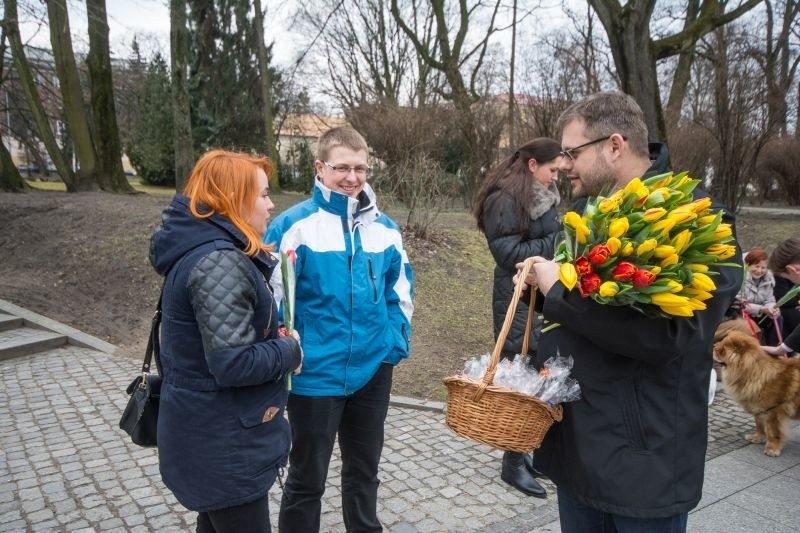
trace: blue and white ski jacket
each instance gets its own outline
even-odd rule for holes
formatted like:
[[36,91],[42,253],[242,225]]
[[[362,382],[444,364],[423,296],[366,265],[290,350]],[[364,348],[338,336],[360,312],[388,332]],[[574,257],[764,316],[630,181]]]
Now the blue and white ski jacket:
[[[358,391],[374,376],[383,362],[395,365],[409,354],[411,329],[410,322],[413,311],[413,276],[398,226],[388,217],[378,211],[373,190],[367,183],[357,199],[330,190],[317,178],[312,198],[294,206],[276,217],[270,226],[264,241],[276,245],[275,254],[292,250],[296,252],[295,328],[300,334],[304,355],[301,374],[292,377],[292,393],[307,396],[346,396]],[[270,280],[282,313],[284,292],[280,269],[276,268]]]

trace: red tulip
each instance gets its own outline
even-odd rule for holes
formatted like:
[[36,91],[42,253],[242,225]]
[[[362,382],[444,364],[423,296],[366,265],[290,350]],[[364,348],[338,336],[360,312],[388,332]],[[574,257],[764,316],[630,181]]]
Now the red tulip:
[[625,281],[631,279],[634,275],[637,269],[635,265],[629,262],[625,261],[620,261],[617,265],[612,272],[612,276],[615,280],[620,281]]
[[589,260],[593,263],[598,265],[604,263],[608,258],[612,254],[610,250],[606,245],[602,244],[598,244],[592,248],[588,255]]
[[580,256],[575,262],[575,267],[576,271],[579,276],[584,276],[593,273],[593,267],[589,260],[584,256]]
[[648,286],[654,282],[657,276],[650,271],[641,269],[635,272],[631,278],[634,286],[639,288]]
[[588,297],[592,293],[597,291],[602,283],[600,276],[595,273],[590,274],[580,278],[579,287],[580,294],[584,297]]

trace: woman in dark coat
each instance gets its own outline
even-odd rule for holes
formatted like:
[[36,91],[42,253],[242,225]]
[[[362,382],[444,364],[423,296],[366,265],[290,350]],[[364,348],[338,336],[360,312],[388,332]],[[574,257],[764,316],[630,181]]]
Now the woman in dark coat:
[[[553,258],[555,239],[560,227],[557,209],[560,199],[556,185],[561,148],[557,141],[547,138],[536,138],[521,147],[492,170],[476,195],[473,210],[480,230],[484,233],[495,262],[492,306],[495,339],[499,333],[514,290],[512,279],[516,271],[516,264],[531,256],[537,255]],[[538,497],[546,497],[545,489],[532,477],[539,474],[533,470],[530,455],[507,452],[504,454],[501,479],[524,493]],[[503,357],[511,359],[521,352],[528,311],[527,302],[520,301],[512,325],[502,351]],[[529,353],[535,352],[535,339],[531,338]]]
[[278,335],[278,312],[267,282],[277,262],[262,241],[272,210],[267,175],[273,169],[268,159],[214,149],[200,158],[190,177],[183,195],[176,195],[162,215],[162,224],[151,238],[150,261],[160,274],[166,276],[162,298],[161,362],[163,375],[158,424],[158,445],[161,479],[183,506],[198,512],[197,532],[269,532],[268,491],[287,459],[291,436],[284,412],[288,395],[285,374],[300,370],[302,355],[297,337]]
[[[791,238],[780,242],[769,256],[768,265],[775,277],[774,296],[777,301],[784,297],[796,285],[800,285],[800,238]],[[793,298],[786,302],[780,307],[781,321],[781,338],[785,338],[800,326],[800,308],[798,304],[799,298]],[[766,329],[765,339],[767,345],[777,345],[781,342],[775,327]]]

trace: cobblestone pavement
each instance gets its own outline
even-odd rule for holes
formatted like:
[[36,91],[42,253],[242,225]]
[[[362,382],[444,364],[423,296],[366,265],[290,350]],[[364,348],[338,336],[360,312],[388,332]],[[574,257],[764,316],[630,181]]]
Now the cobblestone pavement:
[[[194,530],[195,514],[185,510],[159,480],[157,450],[140,448],[129,443],[116,425],[127,400],[124,389],[138,369],[138,362],[71,345],[38,354],[0,362],[0,531],[72,531],[76,530],[177,531]],[[389,408],[379,496],[379,515],[387,530],[398,532],[469,531],[559,531],[552,484],[544,482],[552,494],[545,500],[526,497],[499,481],[501,452],[458,438],[444,426],[442,413],[397,407]],[[745,445],[742,435],[752,422],[723,394],[719,394],[710,411],[709,459]],[[322,531],[342,531],[339,482],[340,462],[335,456],[330,468],[329,483],[322,505]],[[281,488],[276,483],[271,493],[271,515],[275,524]]]

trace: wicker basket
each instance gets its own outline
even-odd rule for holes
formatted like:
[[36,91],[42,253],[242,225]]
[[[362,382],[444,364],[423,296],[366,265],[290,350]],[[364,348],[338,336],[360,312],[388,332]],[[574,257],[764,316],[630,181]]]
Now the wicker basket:
[[[546,433],[554,422],[562,420],[562,409],[560,405],[552,407],[537,398],[503,387],[496,386],[492,384],[502,349],[510,328],[522,290],[522,284],[517,284],[511,302],[485,374],[479,383],[464,376],[451,376],[443,380],[448,392],[447,402],[446,423],[453,431],[464,437],[505,451],[528,452],[539,447]],[[527,353],[530,332],[534,311],[536,291],[532,291],[526,330],[521,353]],[[519,279],[523,279],[530,271],[534,262],[527,260]]]

